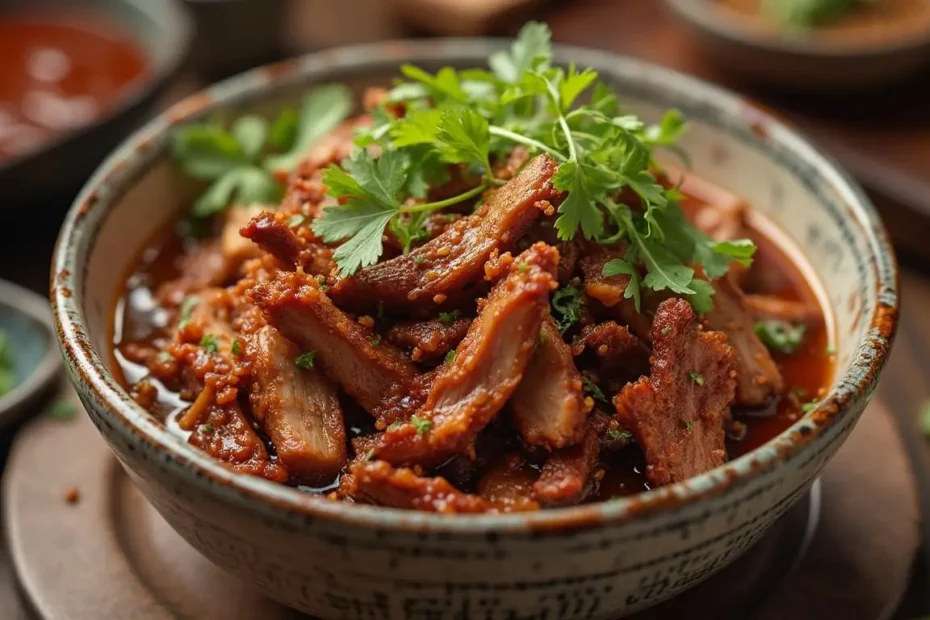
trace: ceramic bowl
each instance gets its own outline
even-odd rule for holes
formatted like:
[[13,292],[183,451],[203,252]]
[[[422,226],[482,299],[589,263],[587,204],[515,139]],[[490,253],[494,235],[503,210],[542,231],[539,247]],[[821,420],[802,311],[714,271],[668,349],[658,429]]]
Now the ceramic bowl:
[[683,111],[693,124],[683,143],[697,174],[736,192],[779,225],[786,239],[804,253],[833,310],[830,322],[838,342],[838,371],[831,390],[820,406],[763,448],[685,482],[611,502],[518,515],[445,516],[333,502],[261,479],[233,473],[182,441],[132,400],[111,373],[112,308],[128,269],[141,247],[187,205],[197,191],[177,173],[168,160],[168,137],[172,127],[220,112],[271,111],[313,85],[339,80],[354,88],[389,83],[401,64],[413,62],[433,71],[442,65],[477,66],[506,42],[462,39],[391,43],[336,49],[256,70],[219,84],[180,103],[131,137],[105,162],[79,196],[65,220],[54,258],[51,295],[60,340],[72,380],[91,418],[148,499],[182,536],[217,564],[257,586],[270,597],[320,618],[557,618],[570,619],[615,617],[655,604],[700,581],[738,556],[803,494],[852,429],[873,392],[893,338],[897,313],[897,276],[893,255],[879,220],[864,194],[834,163],[785,126],[730,93],[682,75],[628,58],[583,49],[559,48],[558,59],[596,68],[621,94],[629,108],[652,120],[671,105]]
[[80,18],[99,20],[120,29],[140,46],[149,63],[146,75],[130,84],[119,100],[111,109],[89,124],[53,138],[35,150],[0,164],[0,185],[3,189],[3,204],[0,208],[0,217],[14,215],[14,211],[35,208],[47,208],[52,204],[70,201],[99,164],[116,145],[147,118],[152,108],[182,65],[193,36],[193,23],[183,4],[175,0],[30,0],[0,0],[0,15],[46,15],[59,20],[61,15],[74,14]]
[[870,87],[900,79],[919,70],[930,62],[930,18],[902,25],[899,35],[879,38],[873,41],[857,38],[840,41],[788,32],[780,33],[769,27],[763,27],[754,19],[720,8],[718,0],[666,0],[666,4],[681,22],[685,24],[701,47],[722,66],[753,82],[811,90],[829,90]]
[[16,381],[15,387],[0,398],[0,426],[10,425],[19,420],[50,386],[60,371],[61,357],[57,349],[47,300],[32,292],[14,284],[0,280],[0,327],[10,347]]

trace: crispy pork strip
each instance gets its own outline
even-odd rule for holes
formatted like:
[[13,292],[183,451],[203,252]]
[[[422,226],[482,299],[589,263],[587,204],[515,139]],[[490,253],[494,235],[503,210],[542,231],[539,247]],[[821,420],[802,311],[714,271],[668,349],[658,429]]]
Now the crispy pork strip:
[[550,292],[555,285],[554,276],[558,262],[558,252],[550,246],[538,243],[513,260],[508,272],[494,287],[464,339],[458,346],[454,358],[440,366],[425,403],[416,413],[417,420],[388,427],[375,451],[378,458],[397,464],[435,464],[456,453],[471,451],[476,437],[506,403],[517,387],[532,356],[542,323],[548,313]]
[[586,402],[582,377],[575,366],[569,346],[565,342],[550,315],[543,323],[539,335],[539,341],[522,379],[510,401],[514,424],[528,445],[554,450],[580,442],[583,435],[585,423],[590,407]]
[[689,303],[680,299],[669,299],[660,305],[653,324],[653,354],[651,358],[651,375],[626,386],[613,400],[621,426],[632,431],[647,461],[646,478],[654,486],[678,482],[722,464],[726,458],[725,443],[725,421],[736,390],[734,374],[734,353],[723,333],[702,330]]
[[262,310],[267,321],[304,351],[315,351],[317,361],[324,372],[367,411],[377,418],[382,404],[393,394],[406,394],[409,390],[418,372],[403,354],[392,345],[385,342],[335,307],[314,278],[302,272],[278,272],[269,282],[258,284],[250,290],[249,297]]
[[396,324],[387,333],[387,340],[399,347],[411,349],[411,359],[416,362],[432,362],[440,360],[459,344],[465,336],[471,323],[471,319],[463,318],[458,318],[445,321],[438,319],[423,321],[409,321]]
[[346,440],[342,412],[336,388],[317,370],[298,368],[295,362],[301,351],[270,326],[265,326],[247,340],[246,357],[251,364],[252,383],[249,398],[254,417],[274,444],[279,458],[293,476],[309,482],[325,481],[335,476],[346,462]]
[[748,294],[743,297],[744,304],[755,320],[778,320],[793,324],[803,324],[809,329],[816,328],[823,320],[822,312],[818,305],[802,301],[791,301],[768,295]]
[[711,281],[715,291],[713,299],[713,309],[703,317],[705,327],[725,333],[735,353],[737,380],[736,404],[746,406],[763,406],[784,390],[784,381],[769,351],[754,332],[754,319],[746,307],[743,294],[736,284],[729,278],[724,277]]
[[539,478],[533,486],[532,497],[544,506],[563,506],[580,503],[591,489],[594,473],[597,467],[600,448],[600,440],[596,425],[588,424],[579,444],[563,448],[552,453],[544,464]]
[[215,406],[211,407],[203,423],[196,427],[190,436],[189,443],[197,447],[235,471],[266,478],[272,481],[281,483],[288,482],[288,470],[281,464],[271,459],[262,441],[255,432],[237,404],[233,403],[223,407]]
[[278,259],[284,266],[295,266],[301,263],[301,254],[305,248],[305,245],[288,224],[288,218],[285,214],[278,212],[265,211],[254,216],[241,227],[240,234],[242,239],[251,241],[263,250]]
[[546,155],[540,155],[530,162],[518,176],[493,193],[487,203],[481,206],[476,213],[457,222],[439,236],[407,254],[384,261],[360,271],[354,275],[334,282],[330,292],[334,301],[346,308],[370,308],[380,301],[389,309],[407,309],[425,304],[441,304],[447,299],[461,293],[470,285],[481,280],[485,264],[493,253],[508,251],[543,210],[550,209],[549,202],[560,198],[560,192],[552,186],[551,179],[558,165]]
[[532,497],[532,488],[537,476],[534,470],[526,464],[525,458],[519,454],[510,454],[500,461],[490,465],[476,484],[476,493],[501,512],[517,512],[537,510],[541,507]]
[[448,514],[463,513],[480,513],[492,510],[491,506],[482,498],[461,492],[442,477],[420,477],[410,469],[402,468],[396,469],[386,462],[380,461],[357,462],[350,467],[353,489],[347,490],[355,499],[390,507]]
[[600,374],[612,377],[620,373],[625,377],[637,377],[648,372],[649,350],[641,340],[632,334],[628,326],[619,324],[613,321],[606,322],[585,326],[572,342],[571,353],[576,357],[581,355],[587,350],[594,354],[600,365]]

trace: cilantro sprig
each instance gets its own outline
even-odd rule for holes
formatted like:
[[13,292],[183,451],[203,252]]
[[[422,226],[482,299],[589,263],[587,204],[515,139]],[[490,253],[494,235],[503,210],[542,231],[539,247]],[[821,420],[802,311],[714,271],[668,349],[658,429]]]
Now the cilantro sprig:
[[[490,56],[489,70],[441,68],[435,75],[414,66],[402,66],[403,77],[372,116],[374,122],[356,137],[357,150],[340,166],[330,166],[323,177],[329,192],[341,204],[325,208],[312,229],[328,243],[342,242],[333,256],[343,277],[376,263],[383,252],[383,235],[387,230],[401,242],[406,253],[420,238],[427,213],[473,199],[504,181],[495,177],[493,163],[504,159],[518,144],[533,154],[546,153],[559,164],[552,184],[566,193],[554,224],[560,239],[568,240],[580,235],[603,244],[621,244],[627,248],[622,258],[608,264],[606,273],[631,275],[626,294],[640,304],[641,289],[667,290],[687,298],[699,312],[710,310],[713,287],[697,275],[699,266],[710,279],[724,274],[731,262],[749,263],[755,248],[749,240],[716,243],[695,229],[683,215],[677,201],[681,194],[658,181],[654,148],[677,149],[676,142],[687,127],[681,114],[672,109],[653,125],[621,111],[617,97],[592,69],[553,66],[550,32],[545,24],[529,23],[511,46]],[[428,201],[426,190],[448,178],[450,166],[458,166],[473,183],[471,189],[441,201]],[[404,109],[402,117],[393,114],[400,103]],[[622,191],[634,200],[618,201]]]
[[831,23],[840,19],[850,12],[862,7],[874,4],[877,0],[764,0],[762,8],[765,13],[783,25],[796,28],[811,28]]
[[305,99],[299,112],[293,108],[285,108],[272,123],[258,115],[248,115],[238,118],[227,128],[217,121],[184,125],[172,133],[172,151],[175,161],[189,177],[211,182],[193,204],[191,214],[197,218],[205,218],[226,210],[232,203],[247,206],[254,203],[275,204],[283,197],[284,187],[278,179],[286,175],[315,143],[348,117],[352,109],[351,96],[345,86],[329,85],[314,89]]

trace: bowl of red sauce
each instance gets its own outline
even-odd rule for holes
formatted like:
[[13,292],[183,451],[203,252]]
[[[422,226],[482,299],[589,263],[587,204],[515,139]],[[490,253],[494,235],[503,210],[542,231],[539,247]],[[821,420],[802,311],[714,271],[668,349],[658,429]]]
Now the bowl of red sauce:
[[0,215],[72,194],[115,143],[143,119],[185,59],[193,31],[186,9],[179,3],[172,1],[95,0],[91,3],[49,0],[35,3],[16,2],[0,5],[0,40],[3,52],[0,56],[0,185],[5,199]]

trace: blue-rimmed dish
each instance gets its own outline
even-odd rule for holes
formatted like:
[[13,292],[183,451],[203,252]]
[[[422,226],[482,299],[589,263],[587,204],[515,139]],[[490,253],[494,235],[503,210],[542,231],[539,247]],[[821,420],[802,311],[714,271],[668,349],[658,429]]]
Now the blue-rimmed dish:
[[144,243],[176,217],[197,191],[174,170],[168,156],[171,127],[220,112],[267,111],[294,99],[309,86],[338,80],[356,88],[389,83],[401,64],[477,66],[505,42],[477,39],[400,42],[336,49],[248,72],[183,101],[131,137],[103,164],[79,196],[66,219],[53,260],[52,301],[59,338],[73,382],[93,421],[149,500],[182,535],[212,561],[257,585],[265,594],[315,616],[347,618],[476,617],[609,618],[653,605],[711,574],[755,542],[806,490],[852,429],[874,391],[895,332],[897,316],[897,269],[884,230],[866,196],[834,163],[784,125],[734,95],[688,77],[634,60],[578,48],[558,48],[556,59],[596,68],[619,92],[629,108],[649,120],[669,107],[680,108],[693,124],[683,143],[698,175],[734,191],[780,227],[786,243],[805,256],[808,274],[832,311],[829,323],[837,348],[837,373],[829,394],[818,407],[769,444],[701,476],[640,495],[604,503],[518,515],[443,516],[340,503],[230,471],[182,441],[131,399],[111,373],[112,309],[128,268]]

